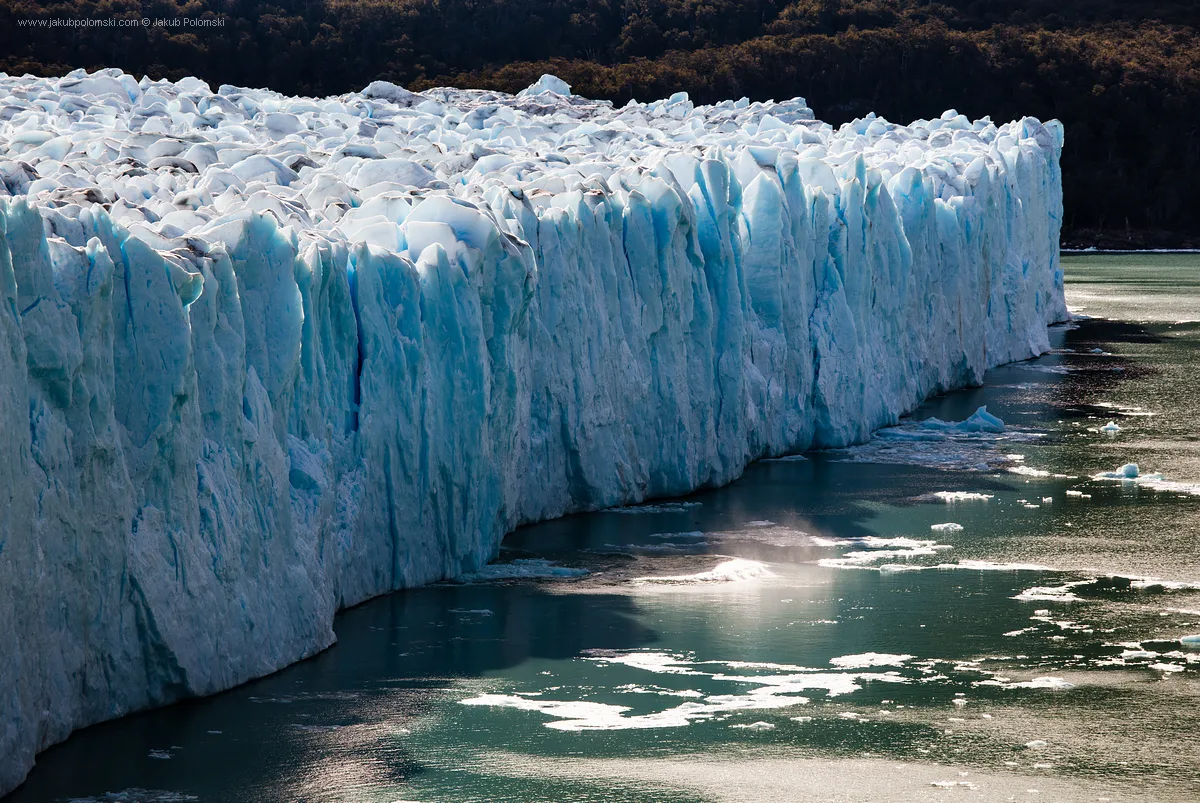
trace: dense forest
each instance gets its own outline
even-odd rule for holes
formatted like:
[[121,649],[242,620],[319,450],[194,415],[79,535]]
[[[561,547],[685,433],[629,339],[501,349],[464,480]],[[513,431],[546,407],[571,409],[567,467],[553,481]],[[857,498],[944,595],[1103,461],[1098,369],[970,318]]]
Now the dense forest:
[[[1192,195],[1200,177],[1200,8],[1194,0],[594,0],[69,0],[50,2],[0,0],[0,71],[54,75],[78,67],[118,66],[132,73],[161,77],[199,76],[214,84],[266,86],[289,93],[330,94],[352,91],[379,77],[418,89],[440,84],[518,90],[545,72],[555,72],[583,95],[623,102],[632,97],[648,101],[682,89],[701,102],[745,95],[757,99],[805,96],[820,118],[837,124],[872,111],[896,121],[935,116],[950,106],[972,116],[1060,118],[1069,136],[1063,162],[1066,198],[1065,243],[1110,246],[1200,246],[1200,205]],[[20,27],[18,20],[44,18],[174,18],[225,17],[217,28],[122,27],[78,29]]]

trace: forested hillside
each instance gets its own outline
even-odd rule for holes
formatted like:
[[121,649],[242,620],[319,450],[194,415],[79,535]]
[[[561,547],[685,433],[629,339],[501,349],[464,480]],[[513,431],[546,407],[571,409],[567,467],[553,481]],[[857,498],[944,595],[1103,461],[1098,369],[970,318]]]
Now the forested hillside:
[[[51,74],[79,67],[115,66],[157,77],[199,76],[213,83],[265,86],[291,93],[328,94],[354,90],[379,77],[415,88],[444,84],[518,90],[548,71],[561,76],[581,94],[623,102],[633,96],[644,101],[686,89],[697,102],[744,95],[757,99],[805,96],[820,118],[837,124],[872,111],[898,121],[935,116],[951,106],[969,115],[1008,119],[1025,114],[1062,119],[1069,135],[1063,162],[1066,208],[1064,239],[1071,244],[1200,246],[1200,206],[1192,194],[1200,172],[1200,7],[1194,0],[942,0],[490,0],[121,0],[46,2],[0,1],[0,71]],[[147,17],[154,19],[224,16],[222,27],[196,29],[160,27],[32,28],[19,25],[21,19]]]

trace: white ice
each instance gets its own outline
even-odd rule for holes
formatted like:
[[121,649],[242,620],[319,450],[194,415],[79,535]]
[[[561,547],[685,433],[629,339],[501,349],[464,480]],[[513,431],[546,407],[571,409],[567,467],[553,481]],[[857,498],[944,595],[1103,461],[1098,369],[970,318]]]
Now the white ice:
[[863,668],[883,666],[900,666],[915,657],[911,655],[889,654],[870,652],[866,653],[841,656],[830,659],[831,664],[840,668]]
[[739,558],[733,558],[721,562],[711,569],[691,574],[681,575],[652,576],[633,578],[634,582],[674,585],[686,585],[720,583],[729,583],[760,578],[770,573],[768,566],[763,562]]
[[1200,496],[1200,483],[1170,480],[1160,473],[1141,473],[1139,465],[1135,463],[1127,463],[1112,471],[1104,471],[1093,476],[1092,480],[1115,481],[1136,485],[1137,487],[1160,492],[1170,492],[1193,496]]

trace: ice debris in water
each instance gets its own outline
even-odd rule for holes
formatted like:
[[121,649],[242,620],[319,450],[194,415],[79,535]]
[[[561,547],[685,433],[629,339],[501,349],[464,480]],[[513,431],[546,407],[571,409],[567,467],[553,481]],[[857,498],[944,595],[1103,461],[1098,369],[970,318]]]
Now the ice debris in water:
[[[463,705],[496,707],[538,712],[553,718],[545,727],[568,731],[667,728],[679,727],[737,712],[774,710],[806,705],[812,700],[798,693],[806,691],[824,691],[829,699],[859,691],[867,682],[906,683],[908,679],[894,671],[866,671],[824,670],[792,665],[735,661],[697,661],[688,657],[658,652],[613,653],[590,654],[587,659],[602,665],[617,665],[659,674],[706,677],[712,681],[731,685],[738,693],[712,694],[687,694],[691,699],[660,711],[642,714],[629,714],[631,707],[594,702],[589,700],[553,700],[522,694],[481,694],[459,701]],[[889,661],[869,665],[898,665],[912,656],[880,656]],[[590,684],[578,689],[585,697],[593,694],[596,687]],[[711,665],[721,666],[733,672],[700,669]],[[764,670],[772,674],[746,674],[744,670]],[[753,722],[750,727],[756,730],[767,730]],[[628,691],[630,686],[621,686],[618,691]]]
[[830,659],[830,664],[842,668],[862,668],[884,666],[899,666],[913,659],[914,655],[904,654],[890,654],[870,652],[866,653],[841,656]]
[[947,432],[964,433],[983,433],[1000,434],[1006,431],[1005,423],[998,417],[989,413],[986,406],[981,406],[970,417],[960,422],[947,422],[937,418],[931,418],[920,421],[920,426],[924,429]]
[[150,790],[139,788],[131,788],[117,792],[108,792],[102,795],[83,798],[71,798],[67,803],[186,803],[192,801],[198,801],[199,797],[176,792],[160,790]]
[[709,570],[685,575],[653,576],[633,578],[635,582],[681,585],[719,583],[727,583],[759,578],[770,573],[766,564],[758,561],[738,558],[726,560]]
[[1109,421],[1106,425],[1100,427],[1100,431],[1111,434],[1115,434],[1121,430],[1121,427],[1113,421]]
[[558,579],[580,577],[589,573],[586,569],[565,567],[544,559],[519,559],[506,563],[495,563],[487,565],[476,571],[464,574],[458,581],[465,582],[484,582],[508,580],[554,578]]
[[[1060,678],[1047,676],[1043,677],[1038,677],[1028,681],[1013,682],[1000,684],[1004,689],[1035,689],[1058,690],[1067,690],[1075,688],[1075,684]],[[984,685],[987,681],[976,684],[978,685]]]
[[955,533],[964,531],[964,527],[960,524],[952,522],[947,523],[933,524],[930,528],[932,531],[942,533]]
[[1195,496],[1200,495],[1200,483],[1184,482],[1169,480],[1160,473],[1141,473],[1138,463],[1127,463],[1112,471],[1101,472],[1093,476],[1093,480],[1115,481],[1134,484],[1140,488],[1162,492],[1171,492]]
[[1137,463],[1126,463],[1114,471],[1103,472],[1097,476],[1097,478],[1108,479],[1118,479],[1122,480],[1129,479],[1135,479],[1139,477],[1139,467]]
[[1040,433],[1023,430],[1010,431],[1003,421],[990,413],[984,405],[963,421],[945,421],[935,417],[917,421],[907,420],[879,431],[869,442],[833,453],[842,459],[851,462],[915,465],[954,470],[991,471],[1009,467],[1023,459],[1020,455],[1009,454],[999,447],[1017,442],[1036,442],[1044,436]]
[[[952,113],[902,126],[871,115],[836,128],[816,120],[802,99],[696,105],[684,94],[619,108],[576,95],[550,75],[520,95],[442,88],[415,93],[383,80],[339,97],[307,98],[186,78],[171,83],[105,70],[62,77],[0,76],[0,476],[6,528],[26,535],[3,544],[0,585],[29,593],[0,595],[0,674],[17,692],[0,697],[0,792],[16,786],[45,742],[110,713],[218,691],[281,668],[332,643],[335,610],[391,590],[480,571],[516,524],[729,483],[752,458],[860,443],[937,391],[979,383],[987,368],[1048,350],[1047,323],[1067,318],[1059,253],[1061,124],[1028,118],[1001,125]],[[118,667],[93,684],[90,666]],[[67,657],[49,645],[77,645]]]
[[940,491],[931,494],[932,497],[948,504],[957,502],[972,501],[988,501],[995,497],[989,494],[975,492],[953,491]]

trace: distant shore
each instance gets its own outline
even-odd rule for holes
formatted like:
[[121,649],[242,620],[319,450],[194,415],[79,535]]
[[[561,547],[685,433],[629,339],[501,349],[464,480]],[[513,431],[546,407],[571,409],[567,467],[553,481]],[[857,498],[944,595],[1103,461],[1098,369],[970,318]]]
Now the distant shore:
[[1106,231],[1091,229],[1064,230],[1061,239],[1061,248],[1063,252],[1126,252],[1130,251],[1153,252],[1181,252],[1200,251],[1200,234],[1158,230],[1132,230]]

